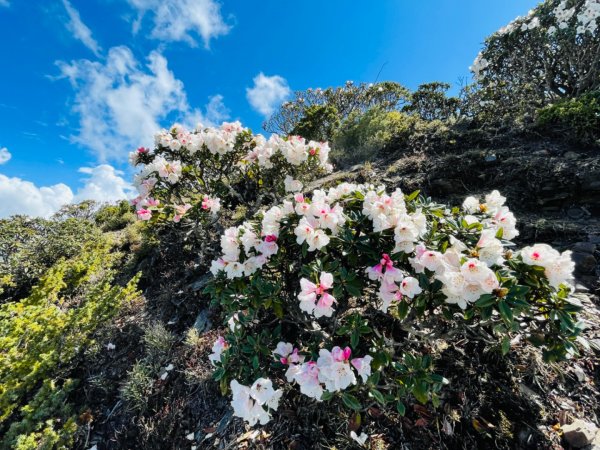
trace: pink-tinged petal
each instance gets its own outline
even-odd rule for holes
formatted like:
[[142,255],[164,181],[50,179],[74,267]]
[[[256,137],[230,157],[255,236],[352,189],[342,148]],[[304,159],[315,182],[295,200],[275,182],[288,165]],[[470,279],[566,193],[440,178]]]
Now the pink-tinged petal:
[[315,283],[310,282],[308,279],[304,278],[303,277],[300,281],[301,291],[302,289],[303,293],[308,293],[316,291],[317,287]]
[[328,289],[332,288],[333,284],[333,277],[332,273],[322,272],[320,276],[320,284],[324,289]]
[[351,356],[351,351],[350,347],[345,347],[343,351],[343,354],[344,360],[348,360]]
[[319,300],[319,305],[328,307],[332,306],[335,301],[336,301],[334,297],[328,293],[324,293]]
[[311,292],[307,293],[302,293],[298,294],[298,299],[303,302],[310,302],[314,303],[316,300],[316,295],[314,292]]

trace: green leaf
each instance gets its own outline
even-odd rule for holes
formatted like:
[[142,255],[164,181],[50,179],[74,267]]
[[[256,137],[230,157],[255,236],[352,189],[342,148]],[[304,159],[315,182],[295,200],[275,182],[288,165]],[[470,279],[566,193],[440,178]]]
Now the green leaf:
[[503,228],[499,228],[495,236],[498,239],[502,239],[503,235]]
[[350,394],[346,393],[342,394],[342,400],[345,405],[350,408],[354,410],[361,410],[362,406],[356,397]]
[[502,298],[498,303],[498,309],[501,316],[507,325],[511,325],[513,321],[513,314],[512,310],[508,305]]
[[396,408],[398,412],[401,416],[404,416],[406,411],[406,408],[404,404],[400,401],[398,401],[396,405]]
[[384,396],[379,390],[375,389],[371,389],[370,392],[371,395],[379,404],[384,405],[386,404],[386,401]]
[[404,319],[407,316],[409,307],[408,303],[404,301],[400,301],[400,302],[398,305],[398,312],[400,320]]
[[490,294],[484,294],[475,302],[475,306],[482,308],[484,308],[492,305],[496,303],[496,298],[494,295]]
[[501,345],[501,349],[502,355],[507,355],[510,350],[510,340],[506,335],[502,340]]
[[328,391],[323,391],[322,395],[321,396],[321,400],[326,401],[331,400],[329,399],[333,398],[333,393],[332,393]]
[[359,333],[358,330],[353,330],[352,334],[351,335],[351,345],[352,349],[354,349],[358,346],[360,333],[359,335]]
[[419,195],[420,191],[421,190],[418,190],[414,191],[410,194],[406,196],[405,197],[405,201],[408,202],[412,201],[413,200]]

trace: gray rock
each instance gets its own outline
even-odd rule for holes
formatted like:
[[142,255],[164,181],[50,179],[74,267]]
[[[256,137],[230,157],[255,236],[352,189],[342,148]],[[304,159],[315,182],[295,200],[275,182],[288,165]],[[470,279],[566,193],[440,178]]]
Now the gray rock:
[[562,156],[566,159],[573,160],[579,159],[580,155],[574,152],[570,151],[568,152],[567,152]]
[[580,273],[590,273],[594,272],[598,263],[593,255],[587,253],[573,252],[572,258],[575,263],[576,271]]
[[193,326],[196,330],[200,333],[210,330],[212,326],[212,324],[208,317],[208,311],[209,310],[205,309],[201,311],[200,312],[197,317]]
[[190,289],[195,292],[203,290],[211,279],[212,277],[212,273],[208,273],[202,276],[192,283],[188,285],[189,289]]
[[586,421],[577,418],[572,424],[564,425],[562,428],[564,440],[570,445],[575,448],[582,448],[592,443],[595,438],[598,428],[594,423]]
[[575,252],[587,253],[592,254],[595,252],[597,246],[595,243],[589,242],[578,242],[573,245],[572,250]]

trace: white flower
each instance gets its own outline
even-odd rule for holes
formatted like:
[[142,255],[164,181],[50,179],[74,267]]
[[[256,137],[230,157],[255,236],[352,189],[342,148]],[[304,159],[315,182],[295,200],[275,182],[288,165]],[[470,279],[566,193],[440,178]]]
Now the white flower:
[[302,190],[303,186],[302,182],[298,180],[293,179],[290,175],[286,175],[284,182],[285,190],[287,192],[297,192]]
[[353,440],[357,442],[360,446],[364,446],[365,443],[369,436],[363,432],[360,436],[357,435],[355,431],[351,431],[350,435]]
[[400,284],[400,290],[402,294],[410,298],[412,298],[422,292],[422,290],[417,279],[413,277],[405,277]]

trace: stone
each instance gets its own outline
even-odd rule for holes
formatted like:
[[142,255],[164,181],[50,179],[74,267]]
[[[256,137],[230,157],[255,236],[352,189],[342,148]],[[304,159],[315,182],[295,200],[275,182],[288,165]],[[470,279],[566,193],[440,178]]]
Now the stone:
[[574,160],[579,159],[580,155],[572,151],[568,151],[563,155],[565,159]]
[[191,290],[195,292],[203,290],[206,286],[212,277],[212,274],[208,273],[199,278],[188,286]]
[[586,450],[600,450],[600,429],[596,434],[596,435],[590,446],[586,447]]
[[597,246],[595,243],[589,242],[578,242],[573,245],[572,250],[575,252],[587,253],[592,254],[595,252]]
[[586,253],[575,252],[572,254],[572,258],[575,263],[576,271],[580,273],[590,273],[594,272],[598,263],[593,255]]
[[595,438],[598,428],[594,423],[586,421],[577,418],[572,424],[567,424],[562,427],[563,435],[564,440],[571,446],[575,448],[582,448],[592,443]]
[[586,215],[585,211],[582,208],[574,206],[570,207],[567,211],[567,216],[572,219],[578,220],[584,218]]
[[205,309],[201,311],[200,312],[197,317],[193,326],[197,331],[199,333],[201,333],[209,330],[212,326],[212,324],[208,317],[208,311],[209,310]]

